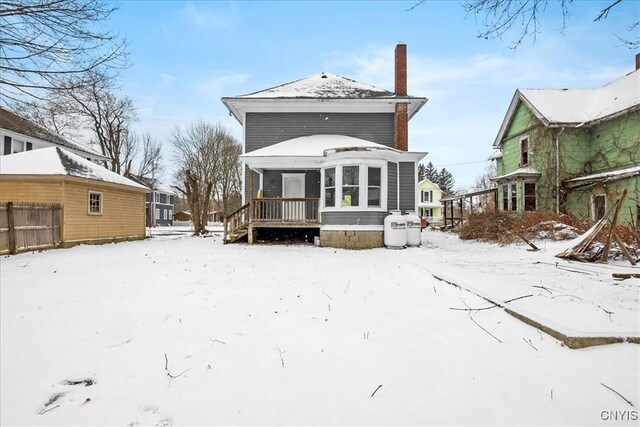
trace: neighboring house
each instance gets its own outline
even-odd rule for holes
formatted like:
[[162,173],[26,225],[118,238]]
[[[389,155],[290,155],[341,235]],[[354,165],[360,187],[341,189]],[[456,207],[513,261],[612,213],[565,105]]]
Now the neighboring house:
[[406,89],[406,45],[400,43],[396,48],[395,71],[395,93],[329,73],[322,73],[247,95],[221,98],[230,113],[244,126],[243,151],[243,207],[229,217],[225,232],[225,241],[230,242],[246,234],[251,244],[257,227],[309,228],[311,233],[319,232],[321,246],[357,248],[378,247],[383,245],[383,221],[390,210],[417,211],[415,186],[418,162],[426,153],[408,152],[408,122],[426,102],[426,98],[408,96]]
[[428,179],[424,179],[418,183],[417,187],[418,199],[418,215],[425,218],[430,225],[442,226],[442,207],[440,201],[442,197],[442,192],[439,186]]
[[2,146],[0,151],[0,155],[7,155],[27,151],[50,147],[60,147],[77,155],[96,163],[101,163],[108,158],[91,149],[55,134],[39,126],[34,123],[3,108],[0,108],[0,139]]
[[173,189],[151,178],[130,176],[131,179],[145,186],[151,190],[146,197],[146,223],[148,227],[153,226],[172,226],[174,221],[174,201],[175,193]]
[[620,223],[638,226],[640,212],[640,53],[636,58],[636,70],[604,86],[593,89],[532,89],[516,91],[493,146],[500,150],[490,157],[497,161],[498,205],[502,211],[520,211],[546,210],[594,220],[601,218],[614,200],[626,189],[628,194],[620,212]]
[[26,202],[59,203],[61,207],[60,236],[63,246],[71,246],[81,243],[100,243],[144,238],[146,234],[144,212],[145,195],[147,188],[88,160],[58,147],[51,147],[0,157],[0,202]]

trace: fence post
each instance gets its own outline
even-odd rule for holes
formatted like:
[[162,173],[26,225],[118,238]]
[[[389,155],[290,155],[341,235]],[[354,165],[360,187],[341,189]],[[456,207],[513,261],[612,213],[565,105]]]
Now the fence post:
[[17,253],[16,242],[15,228],[13,206],[13,202],[8,202],[7,207],[8,232],[9,244],[9,248],[10,254],[14,255]]

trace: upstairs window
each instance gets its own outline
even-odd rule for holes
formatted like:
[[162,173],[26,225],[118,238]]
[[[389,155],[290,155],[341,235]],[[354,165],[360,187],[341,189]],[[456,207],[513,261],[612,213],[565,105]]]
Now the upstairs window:
[[335,168],[329,168],[324,170],[325,201],[325,207],[335,207]]
[[381,207],[381,168],[375,167],[368,167],[368,189],[367,191],[368,207]]
[[359,206],[359,166],[342,166],[342,207]]
[[523,166],[527,166],[529,162],[529,142],[528,138],[525,138],[520,141],[521,154],[520,165]]

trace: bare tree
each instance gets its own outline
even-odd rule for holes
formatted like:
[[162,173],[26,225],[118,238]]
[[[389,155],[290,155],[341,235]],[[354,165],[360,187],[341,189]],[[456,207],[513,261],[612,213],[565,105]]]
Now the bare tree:
[[146,133],[142,135],[142,150],[135,173],[139,177],[151,176],[155,180],[159,179],[162,175],[164,171],[164,166],[162,163],[162,155],[160,143],[152,138],[150,134]]
[[79,138],[80,123],[77,116],[73,114],[73,109],[67,104],[54,101],[50,99],[44,100],[12,103],[11,108],[15,113],[58,135],[74,140]]
[[[473,16],[483,25],[477,36],[484,39],[501,38],[510,35],[513,30],[514,40],[511,48],[517,48],[525,39],[532,39],[534,43],[541,30],[541,18],[548,13],[547,9],[556,9],[556,14],[561,17],[562,21],[560,32],[565,30],[570,13],[570,9],[573,0],[468,0],[462,3],[464,8],[468,15]],[[637,29],[640,24],[637,14],[632,20],[628,28],[629,37],[616,36],[627,48],[634,49],[640,46],[640,39]],[[597,22],[607,18],[609,14],[623,0],[607,0],[592,21]],[[407,11],[411,11],[424,4],[427,0],[419,0]]]
[[222,210],[225,215],[239,207],[241,203],[241,176],[242,170],[239,157],[242,152],[242,148],[239,142],[234,138],[230,136],[222,141],[222,153],[216,175],[217,184],[215,188],[216,199],[222,203]]
[[133,161],[137,154],[138,142],[136,137],[131,130],[131,126],[137,119],[137,112],[132,100],[127,97],[118,97],[114,92],[109,79],[103,76],[96,75],[87,86],[71,89],[63,93],[57,101],[64,104],[68,105],[85,126],[93,132],[93,136],[103,155],[109,158],[108,165],[109,169],[120,174],[129,174],[133,172]]
[[73,89],[84,86],[91,79],[91,71],[114,72],[127,65],[126,41],[110,31],[103,30],[101,26],[117,8],[114,3],[104,0],[19,0],[19,1],[0,1],[0,103],[11,101],[25,101],[25,98],[42,98],[42,91],[55,91],[65,90],[70,87],[61,83],[74,77]]
[[182,187],[177,187],[187,198],[194,227],[194,234],[198,235],[206,233],[206,225],[208,221],[208,214],[214,190],[218,189],[220,173],[223,163],[222,159],[229,140],[233,139],[229,131],[220,124],[212,124],[201,121],[190,124],[184,131],[178,126],[174,129],[170,138],[174,149],[175,159],[178,166],[178,178],[182,183]]

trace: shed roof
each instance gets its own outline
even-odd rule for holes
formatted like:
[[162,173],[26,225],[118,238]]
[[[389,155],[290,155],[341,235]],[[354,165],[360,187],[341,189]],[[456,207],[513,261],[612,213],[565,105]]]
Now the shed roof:
[[0,175],[39,175],[70,176],[123,185],[140,189],[148,190],[148,188],[127,178],[109,170],[102,166],[85,159],[64,149],[57,147],[49,147],[42,149],[34,150],[2,156],[0,158]]
[[14,132],[44,141],[83,152],[100,159],[106,158],[106,157],[92,149],[78,143],[71,141],[44,128],[23,117],[20,116],[10,111],[0,107],[0,128],[6,129]]

